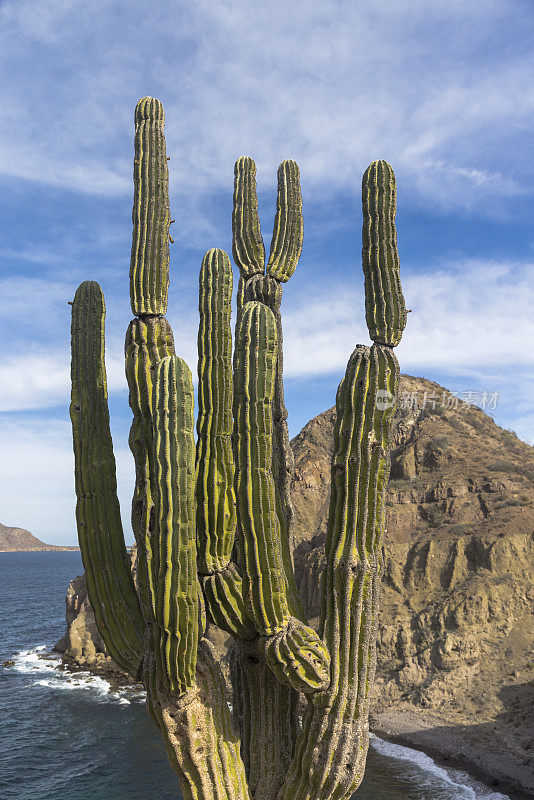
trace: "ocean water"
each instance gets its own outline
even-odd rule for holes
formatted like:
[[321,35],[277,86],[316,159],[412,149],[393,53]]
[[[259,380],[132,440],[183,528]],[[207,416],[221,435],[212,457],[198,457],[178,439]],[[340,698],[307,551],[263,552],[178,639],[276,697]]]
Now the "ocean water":
[[[39,553],[0,553],[0,663],[13,658],[14,667],[0,669],[0,800],[181,800],[176,776],[168,764],[162,740],[145,709],[143,696],[124,691],[113,693],[105,680],[83,673],[69,674],[57,669],[59,658],[50,650],[65,631],[64,600],[68,581],[83,570],[78,552],[43,552]],[[465,773],[443,769],[421,753],[373,737],[364,780],[354,798],[364,800],[506,800],[505,796],[470,779]]]

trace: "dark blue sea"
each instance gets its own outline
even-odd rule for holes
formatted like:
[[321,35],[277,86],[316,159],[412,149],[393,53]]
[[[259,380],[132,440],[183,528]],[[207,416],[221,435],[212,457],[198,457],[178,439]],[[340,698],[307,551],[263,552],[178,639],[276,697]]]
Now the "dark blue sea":
[[[106,681],[83,673],[69,674],[58,670],[59,658],[51,649],[66,630],[64,600],[69,580],[83,571],[79,552],[39,552],[35,553],[0,553],[0,663],[13,658],[16,666],[0,669],[0,800],[181,800],[177,779],[168,763],[159,733],[146,713],[143,697],[125,691],[114,693]],[[474,782],[463,773],[444,770],[423,754],[373,738],[364,782],[354,797],[364,800],[506,800],[505,796]]]

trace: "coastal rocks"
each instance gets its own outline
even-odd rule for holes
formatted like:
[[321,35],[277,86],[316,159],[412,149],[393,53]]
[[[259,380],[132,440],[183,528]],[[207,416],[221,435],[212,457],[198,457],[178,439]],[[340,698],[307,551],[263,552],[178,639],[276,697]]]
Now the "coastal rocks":
[[66,597],[66,609],[67,631],[64,637],[55,645],[54,649],[72,659],[80,666],[91,665],[107,662],[113,664],[112,659],[108,656],[105,645],[98,631],[94,617],[93,611],[88,598],[85,575],[74,578],[69,585]]

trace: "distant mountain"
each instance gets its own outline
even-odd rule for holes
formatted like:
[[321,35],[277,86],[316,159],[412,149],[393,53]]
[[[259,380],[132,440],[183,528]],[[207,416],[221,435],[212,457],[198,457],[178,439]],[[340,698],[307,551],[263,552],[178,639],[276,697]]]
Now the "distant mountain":
[[79,550],[79,547],[67,546],[59,546],[47,544],[39,540],[28,531],[17,527],[12,527],[6,526],[0,523],[0,552],[27,551],[66,551]]

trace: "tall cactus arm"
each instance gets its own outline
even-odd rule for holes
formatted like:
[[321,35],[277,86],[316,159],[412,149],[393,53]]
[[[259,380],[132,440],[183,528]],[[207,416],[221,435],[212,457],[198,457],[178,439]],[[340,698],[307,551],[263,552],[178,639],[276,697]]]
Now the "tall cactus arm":
[[362,187],[363,221],[362,234],[362,255],[365,277],[366,319],[371,338],[374,342],[392,346],[399,344],[406,323],[407,315],[399,277],[399,263],[395,222],[396,208],[396,182],[394,173],[390,165],[382,159],[371,163],[363,176]]
[[115,464],[109,422],[104,354],[104,331],[105,309],[103,294],[97,282],[85,281],[77,290],[72,307],[72,361],[71,368],[72,388],[70,414],[72,423],[75,465],[75,481],[77,498],[76,515],[81,552],[87,579],[88,591],[98,628],[109,652],[116,662],[135,679],[139,679],[143,653],[144,623],[133,581],[125,546],[116,487]]
[[199,597],[196,563],[195,509],[194,500],[194,396],[190,370],[184,360],[169,355],[159,363],[154,391],[154,456],[157,493],[156,506],[156,547],[153,553],[152,566],[156,583],[155,618],[156,659],[158,672],[172,693],[182,695],[194,686],[198,643]]
[[168,186],[168,171],[164,133],[165,116],[161,102],[155,98],[145,97],[138,102],[135,111],[135,139],[133,229],[130,275],[131,279],[130,289],[132,310],[135,315],[162,315],[166,314],[169,276],[169,236],[170,216]]
[[147,317],[132,320],[126,333],[125,352],[126,375],[129,387],[129,401],[133,414],[129,443],[135,461],[136,477],[132,509],[132,527],[138,547],[138,584],[142,611],[147,621],[153,620],[155,603],[152,561],[154,530],[154,501],[153,492],[154,480],[151,481],[151,472],[154,468],[153,459],[153,393],[158,363],[167,356],[175,354],[172,329],[164,317]]
[[244,306],[236,342],[236,378],[237,490],[240,524],[242,529],[246,572],[246,591],[258,630],[263,635],[275,634],[287,627],[290,617],[287,605],[279,538],[279,529],[275,506],[275,494],[271,468],[272,446],[272,420],[271,403],[273,395],[276,366],[276,326],[274,315],[263,304],[251,301]]
[[281,682],[289,683],[299,691],[313,692],[325,688],[328,682],[329,660],[328,652],[315,632],[290,614],[286,594],[286,582],[281,550],[279,524],[275,506],[275,489],[272,474],[272,402],[276,372],[277,340],[275,316],[264,304],[250,300],[243,307],[236,345],[236,411],[237,497],[243,549],[245,595],[251,609],[267,663]]
[[301,254],[303,242],[303,223],[299,168],[293,160],[286,160],[278,167],[278,184],[277,205],[270,254],[265,273],[279,281],[286,282],[291,277],[295,270]]
[[265,268],[265,250],[260,228],[256,184],[256,167],[253,160],[249,157],[242,157],[236,161],[234,169],[234,190],[232,223],[233,239],[233,256],[243,278],[248,278],[256,274],[264,274]]
[[198,337],[199,412],[197,422],[197,480],[196,489],[198,556],[199,573],[207,574],[222,570],[228,565],[232,551],[236,522],[233,457],[231,440],[233,425],[232,413],[233,383],[231,358],[232,344],[230,321],[233,278],[229,258],[222,250],[209,250],[203,259],[199,281],[199,301],[200,323]]
[[253,621],[243,602],[242,580],[235,566],[230,563],[236,526],[236,504],[234,486],[234,465],[232,445],[233,420],[232,415],[233,394],[232,347],[230,321],[233,278],[229,258],[223,250],[214,249],[207,252],[202,263],[199,280],[199,303],[200,321],[198,339],[199,413],[197,423],[197,458],[196,504],[198,565],[208,612],[212,621],[221,628],[241,639],[253,639],[256,635]]
[[153,389],[158,361],[174,353],[172,329],[163,316],[167,303],[169,258],[168,243],[169,219],[168,173],[164,133],[164,112],[160,101],[146,96],[138,102],[135,112],[135,141],[133,231],[130,276],[130,292],[132,309],[139,318],[130,323],[126,336],[125,350],[126,372],[129,388],[129,399],[133,414],[129,443],[135,460],[136,478],[132,509],[132,526],[138,547],[138,582],[142,612],[149,623],[154,619],[154,583],[152,577],[152,542],[154,526],[154,501],[151,476],[153,448],[153,418],[152,411]]
[[[299,598],[294,577],[292,553],[292,525],[294,513],[290,492],[294,469],[294,457],[290,446],[283,386],[283,335],[280,309],[282,298],[282,283],[288,280],[296,268],[302,249],[303,226],[299,171],[295,162],[286,160],[278,167],[278,183],[277,206],[267,273],[263,276],[263,270],[255,274],[243,270],[239,263],[241,275],[238,296],[238,310],[237,329],[239,325],[240,308],[245,301],[254,300],[264,303],[273,311],[276,319],[278,341],[277,368],[272,406],[273,414],[273,443],[272,468],[276,491],[276,508],[280,526],[280,537],[285,574],[287,599],[291,614],[305,621],[305,612]],[[243,157],[236,162],[235,170],[236,178],[234,200],[238,196],[237,179],[246,163],[255,177],[255,165],[251,158]],[[254,180],[251,204],[257,213],[256,189]],[[236,249],[236,227],[234,223],[234,253]]]

